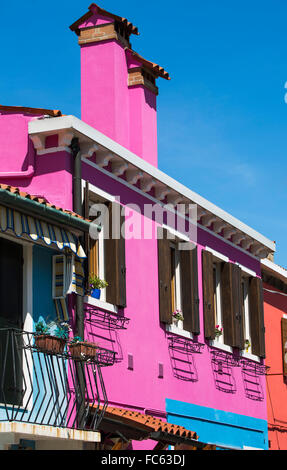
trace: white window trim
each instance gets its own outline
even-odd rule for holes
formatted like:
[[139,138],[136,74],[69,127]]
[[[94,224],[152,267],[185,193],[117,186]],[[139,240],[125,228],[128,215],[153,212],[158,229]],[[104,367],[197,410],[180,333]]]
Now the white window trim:
[[210,340],[209,342],[209,346],[213,348],[219,349],[226,352],[233,354],[233,348],[230,346],[223,343],[221,343],[217,340]]
[[[220,264],[216,262],[215,261],[216,273],[216,310],[217,316],[216,323],[220,326],[218,327],[223,328],[222,313],[221,291],[221,283],[220,268]],[[224,345],[224,328],[223,330],[223,334],[215,339],[214,342],[215,343]]]
[[218,261],[220,261],[229,262],[229,258],[221,253],[215,250],[210,248],[211,247],[206,246],[205,250],[213,254],[214,257],[218,259]]
[[193,334],[192,333],[187,331],[182,328],[178,327],[174,324],[168,325],[170,324],[166,324],[166,331],[169,333],[175,334],[175,335],[187,338],[193,340],[194,338]]
[[[98,244],[99,242],[98,250],[98,260],[99,264],[98,269],[99,270],[98,275],[100,279],[105,279],[105,262],[104,239],[105,227],[98,233]],[[101,289],[101,299],[95,299],[89,296],[86,296],[87,302],[88,304],[93,305],[116,314],[118,311],[117,306],[111,304],[106,302],[106,289]],[[95,196],[99,196],[104,199],[108,201],[113,202],[117,201],[116,197],[112,195],[92,184],[88,180],[89,188],[89,192],[93,193]],[[82,202],[84,201],[86,181],[82,179]]]
[[117,314],[118,313],[118,309],[117,306],[114,305],[100,299],[96,299],[94,298],[89,296],[85,296],[84,298],[84,302],[88,304],[102,309],[109,312]]

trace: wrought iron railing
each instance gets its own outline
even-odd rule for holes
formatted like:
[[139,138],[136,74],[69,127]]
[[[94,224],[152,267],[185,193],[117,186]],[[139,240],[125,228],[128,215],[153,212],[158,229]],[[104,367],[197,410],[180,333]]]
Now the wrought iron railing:
[[0,421],[12,421],[84,430],[97,430],[104,414],[108,402],[101,370],[103,366],[113,365],[116,353],[97,347],[95,357],[80,356],[74,359],[65,346],[64,352],[56,353],[41,350],[37,347],[35,341],[35,334],[13,329],[0,329]]

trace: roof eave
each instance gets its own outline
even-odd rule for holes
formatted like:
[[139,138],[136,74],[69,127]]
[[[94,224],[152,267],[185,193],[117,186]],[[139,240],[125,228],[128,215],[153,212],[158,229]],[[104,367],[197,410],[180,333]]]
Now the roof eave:
[[[172,178],[130,151],[111,139],[74,116],[64,116],[54,119],[34,120],[29,123],[29,133],[31,136],[39,134],[50,135],[59,131],[72,131],[75,136],[79,137],[80,144],[91,144],[91,146],[95,143],[132,167],[137,169],[161,185],[165,186],[175,193],[180,195],[191,203],[195,204],[209,214],[212,214],[230,227],[245,235],[249,239],[258,247],[258,253],[262,250],[267,253],[263,256],[254,254],[255,257],[267,257],[269,253],[274,253],[276,250],[275,242],[273,242],[258,232],[207,200]],[[243,249],[243,251],[251,255],[251,253]],[[228,238],[224,241],[229,242]]]

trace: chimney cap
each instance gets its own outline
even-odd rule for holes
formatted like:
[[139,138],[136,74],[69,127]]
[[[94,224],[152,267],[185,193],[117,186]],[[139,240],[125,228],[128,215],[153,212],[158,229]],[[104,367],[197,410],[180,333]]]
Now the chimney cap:
[[164,68],[155,63],[152,62],[145,59],[136,52],[130,48],[126,48],[126,52],[130,53],[134,58],[144,66],[150,69],[157,77],[161,77],[167,80],[171,79],[168,72],[164,70]]
[[79,27],[82,23],[86,21],[92,16],[96,13],[95,12],[102,16],[105,16],[113,19],[123,24],[127,29],[129,34],[132,34],[139,35],[138,28],[131,23],[126,18],[118,16],[105,10],[100,7],[95,3],[92,3],[89,7],[89,11],[80,18],[70,26],[70,29],[76,33],[78,36],[79,34]]

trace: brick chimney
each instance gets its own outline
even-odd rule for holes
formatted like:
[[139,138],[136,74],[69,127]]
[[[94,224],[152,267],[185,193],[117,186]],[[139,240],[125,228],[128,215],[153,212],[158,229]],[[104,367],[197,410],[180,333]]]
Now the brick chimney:
[[81,49],[81,116],[82,120],[152,164],[157,167],[157,120],[156,105],[158,90],[156,83],[158,76],[169,80],[169,75],[159,66],[144,59],[132,50],[130,40],[132,34],[138,35],[138,29],[124,18],[118,16],[101,9],[97,4],[91,4],[88,12],[69,28],[78,35]]

